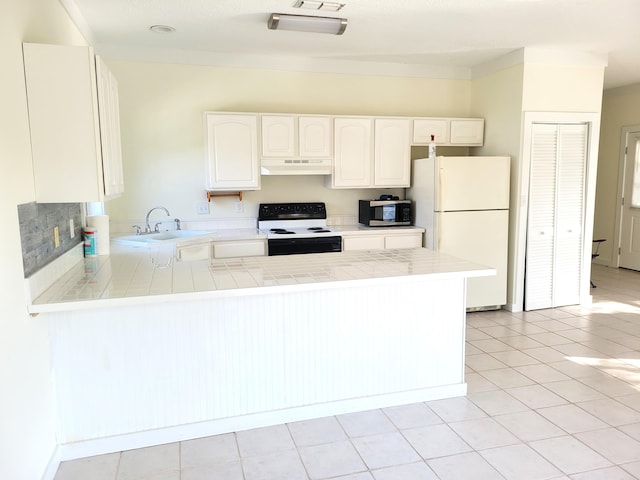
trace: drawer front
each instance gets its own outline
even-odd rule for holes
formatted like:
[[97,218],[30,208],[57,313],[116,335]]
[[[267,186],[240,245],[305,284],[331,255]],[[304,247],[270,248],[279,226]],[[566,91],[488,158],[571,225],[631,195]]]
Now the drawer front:
[[414,235],[407,235],[389,236],[385,237],[385,249],[394,249],[417,248],[422,247],[422,234],[416,234]]
[[371,235],[373,236],[350,237],[343,237],[343,251],[356,250],[369,250],[384,249],[385,247],[384,236],[380,235]]
[[208,242],[200,244],[181,247],[176,248],[176,257],[178,261],[186,261],[205,260],[211,258],[211,243]]
[[262,256],[266,255],[266,241],[246,242],[235,242],[232,241],[228,242],[213,242],[213,258],[228,258],[254,256]]

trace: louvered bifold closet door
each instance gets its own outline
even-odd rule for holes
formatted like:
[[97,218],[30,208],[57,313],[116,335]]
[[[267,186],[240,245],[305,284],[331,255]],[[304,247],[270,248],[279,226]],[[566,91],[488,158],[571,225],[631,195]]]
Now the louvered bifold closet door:
[[582,270],[585,187],[585,175],[587,148],[587,125],[559,125],[559,148],[557,192],[556,237],[554,276],[554,291],[553,306],[573,305],[580,303],[580,289]]
[[525,311],[580,303],[580,284],[582,265],[582,244],[584,220],[584,195],[587,136],[587,124],[533,124],[532,136],[525,281]]
[[556,125],[534,124],[532,134],[530,179],[525,278],[525,310],[531,310],[551,307],[553,297],[554,243],[556,211],[556,182],[558,137]]

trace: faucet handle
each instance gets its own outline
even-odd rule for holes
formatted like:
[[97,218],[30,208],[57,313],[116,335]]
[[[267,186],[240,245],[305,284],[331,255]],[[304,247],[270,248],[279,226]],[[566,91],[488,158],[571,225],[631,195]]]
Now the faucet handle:
[[136,229],[136,235],[140,235],[141,233],[141,226],[137,225],[132,225],[132,227]]
[[181,230],[181,220],[179,218],[175,218],[174,220],[176,224],[176,230]]

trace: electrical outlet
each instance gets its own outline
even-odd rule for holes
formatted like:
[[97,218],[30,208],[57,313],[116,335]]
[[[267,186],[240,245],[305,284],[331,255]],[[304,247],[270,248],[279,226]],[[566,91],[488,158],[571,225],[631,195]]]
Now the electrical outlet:
[[59,248],[60,244],[59,231],[59,227],[57,226],[55,226],[53,230],[54,242],[54,248]]
[[235,212],[238,213],[243,213],[244,211],[244,205],[242,201],[237,201],[239,202],[235,202]]
[[209,202],[198,202],[196,208],[196,213],[200,215],[204,215],[209,214]]
[[70,238],[74,238],[75,236],[75,232],[74,221],[72,217],[71,219],[70,217],[69,222]]

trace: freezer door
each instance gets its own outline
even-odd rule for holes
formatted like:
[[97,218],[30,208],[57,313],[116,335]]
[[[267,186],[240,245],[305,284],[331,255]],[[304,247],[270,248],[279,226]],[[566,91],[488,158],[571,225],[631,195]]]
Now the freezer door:
[[509,208],[510,167],[510,157],[438,157],[436,166],[437,178],[437,184],[436,211],[442,211],[482,210],[503,209]]
[[508,241],[508,210],[490,210],[488,211],[469,211],[436,213],[436,222],[438,251],[476,263],[497,269],[497,276],[470,278],[467,282],[467,308],[474,309],[506,305]]

